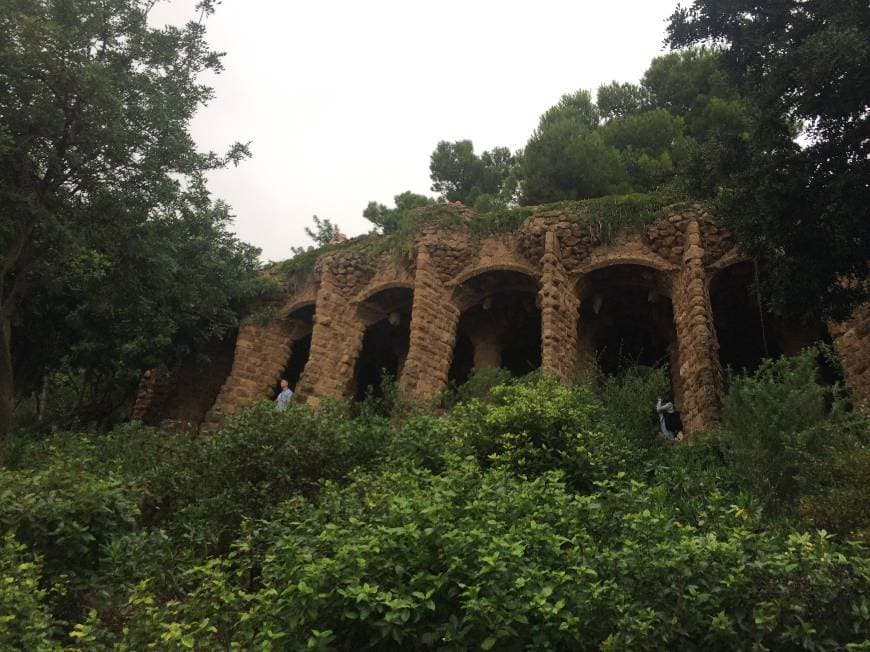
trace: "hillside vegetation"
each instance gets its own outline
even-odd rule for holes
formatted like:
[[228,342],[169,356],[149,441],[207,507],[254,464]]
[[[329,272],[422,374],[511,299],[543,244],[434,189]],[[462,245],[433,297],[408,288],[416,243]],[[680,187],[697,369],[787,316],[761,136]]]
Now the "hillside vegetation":
[[721,429],[699,435],[695,446],[670,446],[658,439],[650,405],[669,390],[663,370],[635,368],[591,387],[562,385],[539,376],[507,380],[502,372],[479,374],[442,401],[451,409],[429,410],[403,404],[393,391],[352,407],[335,403],[314,411],[300,404],[281,414],[266,402],[236,414],[211,436],[194,438],[129,423],[107,434],[57,433],[45,440],[19,433],[7,451],[7,468],[0,471],[0,615],[0,649],[165,650],[200,649],[867,649],[870,632],[870,559],[863,544],[870,532],[868,423],[835,392],[816,384],[815,350],[794,358],[765,363],[753,376],[732,378]]

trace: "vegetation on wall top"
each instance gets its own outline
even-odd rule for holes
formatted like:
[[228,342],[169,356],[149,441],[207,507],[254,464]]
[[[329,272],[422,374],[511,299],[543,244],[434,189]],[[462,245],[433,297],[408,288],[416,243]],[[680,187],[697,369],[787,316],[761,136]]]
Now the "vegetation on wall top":
[[580,224],[590,229],[596,238],[604,242],[611,242],[623,231],[641,231],[653,221],[669,211],[678,211],[690,201],[682,191],[669,187],[655,192],[612,195],[581,200],[564,201],[532,207],[528,206],[507,207],[496,205],[486,212],[478,213],[460,204],[440,203],[410,210],[395,225],[393,232],[386,234],[370,233],[337,244],[325,245],[297,253],[294,257],[280,263],[278,268],[285,274],[297,276],[311,273],[319,257],[325,254],[342,251],[361,253],[373,258],[388,252],[411,257],[414,241],[426,227],[446,230],[463,229],[476,238],[516,232],[534,217],[549,217],[558,216],[567,221]]

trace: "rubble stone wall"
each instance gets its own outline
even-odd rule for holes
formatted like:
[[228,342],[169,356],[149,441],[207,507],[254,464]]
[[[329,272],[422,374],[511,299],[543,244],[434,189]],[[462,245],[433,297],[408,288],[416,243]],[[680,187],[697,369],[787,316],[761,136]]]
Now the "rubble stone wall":
[[580,298],[575,288],[577,282],[567,274],[560,258],[559,242],[554,231],[549,231],[545,241],[545,252],[542,258],[543,273],[541,281],[540,299],[542,326],[542,367],[564,381],[571,381],[574,376],[578,348],[577,324],[579,316]]
[[426,247],[422,247],[417,257],[409,350],[399,384],[406,395],[412,399],[423,400],[436,394],[447,386],[449,370],[452,360],[459,314],[459,310],[452,300],[452,288],[446,285],[445,280],[449,277],[438,264],[437,259]]
[[252,320],[242,324],[238,333],[231,369],[204,421],[204,429],[210,429],[241,406],[248,405],[264,398],[272,398],[272,389],[279,379],[287,360],[290,356],[296,333],[294,324],[283,320],[262,324]]
[[[208,428],[236,409],[268,395],[287,364],[295,340],[302,336],[299,323],[287,318],[287,307],[314,302],[310,354],[296,390],[300,400],[347,397],[355,385],[355,371],[366,329],[366,301],[391,284],[413,291],[407,358],[400,364],[399,387],[412,399],[427,400],[447,387],[461,315],[475,306],[487,308],[487,293],[513,290],[492,285],[528,277],[530,284],[516,290],[526,292],[534,285],[540,316],[541,368],[570,383],[581,365],[595,359],[595,337],[610,326],[599,321],[592,333],[584,331],[580,302],[590,296],[588,281],[596,271],[618,266],[645,276],[637,282],[656,296],[666,296],[672,304],[675,341],[667,344],[675,396],[689,432],[717,422],[724,385],[715,320],[711,307],[708,278],[715,272],[740,261],[728,233],[698,206],[674,207],[642,228],[610,233],[603,225],[580,220],[567,209],[555,208],[535,213],[510,233],[483,233],[468,226],[475,216],[471,209],[449,205],[440,210],[455,212],[451,221],[425,227],[403,251],[370,253],[348,242],[320,257],[313,270],[289,277],[274,305],[283,306],[273,324],[244,323],[238,334],[232,367],[205,421]],[[851,321],[830,328],[856,396],[866,404],[870,388],[870,308],[864,306]],[[136,410],[138,415],[157,410],[172,390],[172,383],[153,377],[144,379]],[[496,355],[490,337],[476,337],[480,350],[473,355],[480,365],[495,363]],[[511,313],[494,316],[492,329],[503,328]]]
[[852,318],[842,323],[829,324],[829,329],[841,361],[845,378],[851,389],[856,404],[866,411],[870,411],[870,304],[863,304],[854,311]]

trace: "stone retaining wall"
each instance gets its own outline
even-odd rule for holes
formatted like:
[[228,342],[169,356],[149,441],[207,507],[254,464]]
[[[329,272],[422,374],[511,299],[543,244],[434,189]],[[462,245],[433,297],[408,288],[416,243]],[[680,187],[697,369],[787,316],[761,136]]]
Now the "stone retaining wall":
[[[373,255],[346,246],[321,256],[312,272],[288,281],[277,305],[290,306],[314,303],[313,324],[306,325],[280,314],[272,324],[245,323],[239,330],[232,367],[204,423],[208,429],[239,407],[268,396],[284,369],[296,340],[311,332],[310,354],[296,392],[302,400],[346,397],[353,391],[357,364],[369,322],[366,299],[392,284],[413,291],[407,356],[400,368],[399,385],[407,397],[421,401],[434,397],[447,386],[462,314],[475,305],[486,310],[488,293],[511,292],[498,284],[525,277],[529,281],[523,292],[536,287],[535,299],[541,322],[540,360],[543,370],[567,381],[577,377],[595,356],[595,339],[578,327],[588,277],[602,269],[649,270],[657,280],[650,288],[650,302],[664,296],[672,302],[674,326],[666,356],[670,362],[674,392],[688,430],[695,431],[718,421],[723,387],[717,332],[708,289],[709,275],[743,260],[732,247],[730,235],[697,205],[666,212],[641,231],[626,231],[605,239],[601,228],[575,222],[571,215],[557,209],[533,215],[516,232],[479,236],[464,226],[475,216],[469,209],[451,204],[443,208],[456,214],[449,227],[429,227],[420,233],[406,258],[391,252]],[[837,348],[843,356],[846,375],[860,401],[867,403],[870,386],[870,308],[864,307],[850,323],[832,326]],[[474,356],[480,364],[493,364],[501,354],[498,348],[508,314],[500,314],[488,333],[479,323],[481,312],[470,327],[481,348]],[[155,377],[144,379],[136,410],[140,415],[162,403],[170,385]]]

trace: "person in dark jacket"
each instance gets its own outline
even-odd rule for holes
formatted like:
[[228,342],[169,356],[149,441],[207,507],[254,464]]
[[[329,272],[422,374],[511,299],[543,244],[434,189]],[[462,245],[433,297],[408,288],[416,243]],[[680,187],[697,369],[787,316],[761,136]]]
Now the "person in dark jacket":
[[683,425],[681,419],[680,413],[676,411],[672,402],[662,403],[661,397],[659,397],[655,408],[659,419],[660,429],[663,436],[669,441],[682,440],[683,436]]

